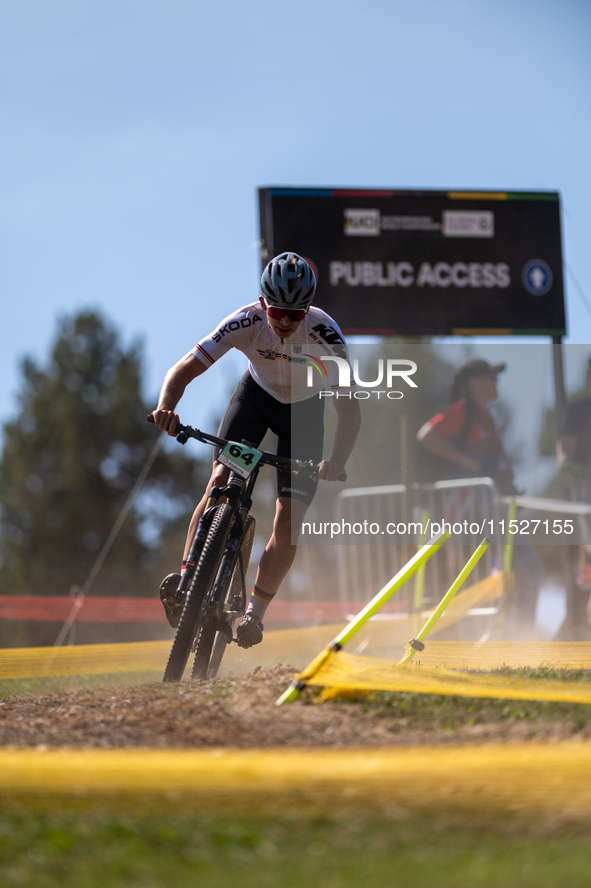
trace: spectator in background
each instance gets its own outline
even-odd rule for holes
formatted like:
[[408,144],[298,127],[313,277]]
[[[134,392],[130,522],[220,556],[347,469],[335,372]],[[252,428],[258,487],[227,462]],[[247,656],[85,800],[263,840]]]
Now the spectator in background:
[[507,368],[505,364],[492,365],[483,359],[473,358],[465,362],[455,373],[450,393],[450,404],[446,410],[430,419],[420,430],[417,437],[422,449],[419,459],[421,465],[426,467],[422,474],[431,476],[429,480],[440,480],[444,478],[475,477],[484,476],[493,478],[502,494],[507,496],[517,492],[513,482],[513,470],[504,452],[500,434],[488,409],[489,403],[498,397],[497,376]]
[[[419,446],[418,465],[424,481],[429,474],[429,480],[474,477],[489,477],[493,479],[500,493],[506,496],[518,493],[515,487],[512,467],[504,451],[500,433],[488,409],[489,404],[498,397],[497,376],[507,368],[504,363],[493,365],[480,358],[471,358],[456,370],[451,387],[449,406],[422,426],[417,435]],[[530,545],[516,544],[513,553],[513,570],[516,581],[514,619],[519,629],[533,630],[539,589],[542,573],[542,561]],[[428,468],[421,472],[421,466]]]
[[[556,457],[561,479],[567,488],[572,500],[591,502],[591,481],[589,467],[591,455],[591,396],[573,402],[567,406],[559,422],[556,450]],[[586,378],[587,391],[591,391],[591,357],[587,365]]]
[[[556,449],[556,457],[561,479],[572,501],[591,503],[591,396],[571,402],[566,408],[559,422]],[[586,611],[587,621],[591,626],[591,546],[581,546],[578,555],[571,549],[573,577],[579,590],[590,593]],[[589,358],[586,373],[586,390],[591,392],[591,358]],[[576,608],[579,618],[579,603]]]

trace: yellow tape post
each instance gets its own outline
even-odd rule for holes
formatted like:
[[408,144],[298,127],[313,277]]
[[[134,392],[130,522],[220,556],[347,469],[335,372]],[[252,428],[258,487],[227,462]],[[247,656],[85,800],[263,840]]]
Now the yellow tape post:
[[326,648],[294,681],[278,699],[275,704],[280,705],[294,701],[317,667],[316,663],[322,663],[330,656],[333,651],[340,650],[367,622],[416,572],[441,546],[450,535],[447,531],[437,537],[430,543],[422,547],[407,563],[333,640]]
[[423,643],[438,621],[467,578],[490,544],[486,538],[478,547],[452,584],[423,627],[414,639],[406,645],[406,652],[398,665],[402,666],[410,661],[418,651],[424,649]]
[[507,531],[505,545],[503,555],[503,566],[504,572],[507,577],[511,574],[514,540],[514,535],[511,530],[517,513],[517,508],[515,500],[513,498],[509,506],[507,521]]

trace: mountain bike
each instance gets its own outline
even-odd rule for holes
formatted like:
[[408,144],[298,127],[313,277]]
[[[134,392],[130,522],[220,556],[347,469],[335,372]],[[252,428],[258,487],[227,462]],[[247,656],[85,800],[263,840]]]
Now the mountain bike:
[[[244,615],[247,603],[246,576],[256,528],[255,518],[250,514],[253,492],[260,468],[265,464],[301,476],[313,476],[319,468],[313,462],[287,458],[263,451],[246,441],[234,442],[178,424],[176,438],[183,446],[190,437],[219,448],[217,459],[231,470],[225,487],[214,487],[210,490],[205,511],[198,525],[175,599],[183,608],[163,678],[165,682],[181,680],[191,653],[195,654],[191,679],[215,678],[228,645],[237,641],[233,632],[236,621]],[[339,480],[347,480],[344,473]]]

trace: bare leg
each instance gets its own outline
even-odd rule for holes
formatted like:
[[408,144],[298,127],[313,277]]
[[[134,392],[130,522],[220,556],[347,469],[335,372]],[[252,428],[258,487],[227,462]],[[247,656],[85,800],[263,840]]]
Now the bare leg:
[[197,528],[200,519],[204,513],[210,490],[214,486],[218,486],[223,487],[227,481],[229,469],[218,462],[214,462],[213,467],[212,474],[209,480],[204,494],[202,499],[194,512],[189,525],[183,557],[184,562],[188,557],[189,553]]
[[285,497],[277,499],[273,531],[272,535],[260,560],[255,585],[269,595],[274,595],[291,567],[297,550],[297,544],[292,543],[292,527],[297,531],[300,527],[308,507],[306,503],[298,500]]
[[292,543],[292,528],[296,539],[308,505],[295,499],[281,497],[277,501],[273,532],[260,561],[254,588],[243,619],[237,628],[237,641],[240,646],[247,648],[260,643],[263,637],[263,620],[267,609],[293,562],[297,548],[297,544]]

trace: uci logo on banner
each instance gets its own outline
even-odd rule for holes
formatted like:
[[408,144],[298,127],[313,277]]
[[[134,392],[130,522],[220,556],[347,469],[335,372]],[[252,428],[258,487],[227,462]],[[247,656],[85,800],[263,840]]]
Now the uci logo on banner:
[[344,234],[350,236],[379,236],[381,226],[380,219],[380,211],[375,209],[344,209]]

